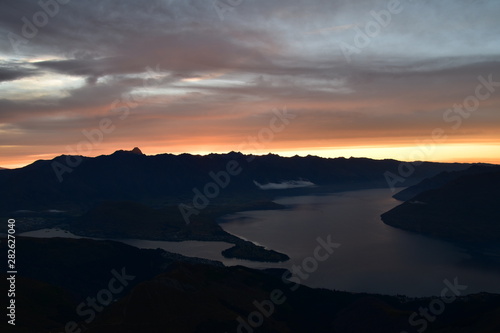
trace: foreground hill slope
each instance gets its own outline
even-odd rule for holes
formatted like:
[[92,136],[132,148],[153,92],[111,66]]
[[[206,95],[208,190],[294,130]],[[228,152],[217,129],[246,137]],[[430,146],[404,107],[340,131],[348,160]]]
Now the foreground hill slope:
[[500,171],[497,167],[487,169],[480,173],[469,173],[456,178],[435,189],[424,191],[418,194],[409,200],[382,215],[382,221],[392,226],[462,243],[489,243],[494,244],[500,242],[500,191]]
[[[174,332],[179,333],[202,332],[330,332],[341,333],[360,332],[380,333],[405,331],[415,333],[422,325],[410,326],[409,317],[420,308],[428,308],[432,298],[411,299],[401,297],[361,294],[315,289],[296,284],[282,277],[282,272],[267,272],[241,267],[225,267],[216,262],[185,257],[158,250],[142,250],[116,242],[78,239],[47,239],[19,238],[19,271],[16,284],[17,319],[15,332],[64,332],[69,322],[74,322],[74,327],[90,333],[105,332]],[[435,322],[429,322],[426,332],[495,333],[500,327],[500,295],[479,294],[457,298]],[[4,319],[0,325],[2,331],[11,332]],[[6,252],[6,242],[0,242],[0,251]],[[260,323],[256,328],[249,326],[249,320]],[[107,293],[112,295],[112,301],[103,296]],[[273,297],[275,303],[270,305],[269,300]],[[0,268],[6,270],[5,263]]]
[[438,174],[437,175],[423,180],[417,184],[410,186],[395,194],[393,197],[398,200],[402,201],[406,201],[411,199],[417,195],[426,191],[440,188],[448,183],[458,179],[464,176],[484,173],[496,171],[500,171],[500,166],[494,165],[477,164],[479,165],[474,165],[464,170],[452,171],[445,171]]

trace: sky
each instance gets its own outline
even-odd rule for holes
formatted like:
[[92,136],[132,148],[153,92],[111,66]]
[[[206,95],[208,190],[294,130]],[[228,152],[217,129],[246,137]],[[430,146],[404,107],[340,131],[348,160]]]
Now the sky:
[[138,146],[146,154],[173,153],[207,154],[234,151],[255,154],[276,153],[285,156],[312,154],[327,157],[365,157],[383,159],[500,163],[500,1],[494,0],[392,0],[386,1],[350,0],[280,0],[152,0],[148,1],[116,0],[103,1],[89,0],[3,0],[0,5],[0,166],[12,168],[64,154],[96,156]]

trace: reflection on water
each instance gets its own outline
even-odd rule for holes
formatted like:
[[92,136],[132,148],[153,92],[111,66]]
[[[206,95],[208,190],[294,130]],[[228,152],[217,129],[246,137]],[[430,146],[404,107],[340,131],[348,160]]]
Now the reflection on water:
[[[194,241],[172,242],[125,239],[115,240],[140,248],[154,249],[158,248],[188,256],[221,261],[226,265],[243,265],[255,268],[281,267],[292,270],[294,265],[300,266],[305,259],[313,255],[319,237],[325,238],[331,234],[332,241],[341,245],[327,260],[318,264],[318,268],[301,281],[308,286],[356,292],[368,292],[384,294],[402,294],[410,296],[424,296],[437,295],[443,289],[443,279],[453,280],[456,276],[459,282],[468,286],[466,293],[474,293],[483,291],[500,293],[500,268],[488,266],[472,260],[466,252],[449,243],[393,228],[382,223],[379,215],[399,204],[387,189],[377,189],[313,196],[287,197],[277,199],[276,202],[288,206],[285,210],[243,212],[225,216],[220,219],[221,225],[227,232],[274,250],[288,254],[292,260],[285,263],[263,263],[223,258],[220,252],[233,245],[223,242],[206,242]],[[46,229],[19,234],[23,236],[84,238],[59,229]]]
[[411,296],[425,296],[438,294],[443,287],[443,280],[458,277],[459,282],[468,285],[467,293],[486,291],[500,293],[500,269],[471,263],[471,257],[463,250],[449,243],[386,226],[379,217],[382,213],[396,206],[399,202],[391,198],[391,192],[387,189],[377,189],[339,193],[330,195],[291,197],[280,198],[275,202],[289,206],[286,210],[242,212],[223,217],[221,226],[228,232],[246,238],[273,249],[288,254],[292,261],[279,266],[291,268],[295,265],[300,266],[305,258],[312,256],[319,237],[332,236],[332,241],[341,245],[326,262],[319,262],[318,269],[310,274],[304,284],[315,287],[361,292],[370,292],[386,294],[403,294]]

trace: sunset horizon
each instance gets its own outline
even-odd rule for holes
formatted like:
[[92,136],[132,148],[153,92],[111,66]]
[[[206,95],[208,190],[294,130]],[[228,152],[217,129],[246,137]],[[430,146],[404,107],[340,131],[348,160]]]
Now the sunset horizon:
[[[419,152],[424,151],[417,146],[397,147],[387,148],[359,147],[351,148],[341,147],[334,149],[308,149],[306,148],[294,151],[290,150],[265,150],[259,151],[220,150],[209,151],[205,150],[175,150],[167,151],[160,148],[137,145],[132,144],[114,148],[106,149],[97,149],[90,153],[74,153],[70,150],[62,151],[57,153],[49,154],[29,155],[20,160],[13,159],[12,162],[4,158],[0,167],[7,169],[13,169],[25,167],[39,160],[50,160],[62,155],[76,155],[88,157],[95,157],[103,155],[109,155],[119,150],[130,150],[136,146],[141,149],[144,155],[152,156],[156,155],[167,154],[179,155],[183,154],[198,155],[205,156],[211,154],[227,154],[231,152],[260,156],[270,154],[275,154],[284,157],[291,157],[298,156],[302,157],[311,156],[316,156],[322,158],[365,158],[377,160],[381,160],[390,159],[405,162],[410,162],[421,161],[443,163],[489,164],[496,164],[500,165],[500,157],[481,157],[481,154],[485,155],[492,148],[487,145],[472,146],[454,145],[449,151],[456,152],[462,151],[467,148],[474,151],[471,157],[454,158],[453,156],[443,157],[447,155],[437,153],[429,154],[436,157],[425,159],[412,159],[407,157],[413,152]],[[436,147],[434,151],[442,151],[443,147]],[[386,151],[393,152],[387,154]]]

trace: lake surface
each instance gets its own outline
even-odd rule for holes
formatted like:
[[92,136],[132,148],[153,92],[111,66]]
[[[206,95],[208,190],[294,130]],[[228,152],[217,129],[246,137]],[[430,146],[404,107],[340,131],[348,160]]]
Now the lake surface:
[[[289,255],[291,260],[284,263],[263,263],[224,258],[220,253],[233,245],[223,242],[203,242],[197,241],[169,242],[132,239],[113,239],[140,248],[158,248],[188,256],[221,261],[226,265],[243,265],[254,268],[282,267],[292,270],[294,265],[302,267],[305,259],[310,266],[315,249],[318,245],[318,237],[324,240],[330,235],[332,242],[341,244],[325,261],[317,262],[317,267],[305,266],[310,271],[302,274],[301,283],[309,286],[354,292],[365,292],[396,295],[419,296],[439,295],[445,286],[443,279],[454,280],[456,276],[460,285],[468,285],[464,294],[482,292],[500,293],[500,267],[491,267],[473,261],[466,251],[446,242],[397,229],[386,225],[380,220],[380,215],[399,204],[388,189],[376,189],[330,194],[277,198],[275,202],[285,205],[288,209],[242,212],[225,216],[219,219],[222,227],[228,232],[263,246]],[[59,229],[45,229],[24,233],[19,235],[35,237],[55,237],[84,238]]]
[[356,292],[369,292],[385,294],[401,294],[411,296],[423,296],[438,295],[445,286],[443,279],[453,281],[457,276],[459,284],[469,286],[464,293],[473,293],[483,291],[500,293],[500,267],[493,268],[472,261],[470,256],[463,250],[449,243],[394,228],[384,224],[380,219],[380,215],[401,203],[390,197],[392,193],[387,189],[375,189],[325,195],[278,198],[275,202],[288,206],[286,210],[244,212],[226,216],[220,219],[221,224],[226,231],[262,245],[287,254],[291,257],[291,261],[279,266],[291,269],[293,265],[302,266],[304,259],[313,256],[318,237],[325,239],[330,235],[333,242],[341,244],[326,261],[318,262],[317,269],[309,262],[308,269],[313,271],[301,282],[309,286]]
[[69,238],[81,238],[99,240],[108,240],[121,242],[142,249],[155,249],[159,248],[169,252],[181,254],[190,257],[198,257],[213,260],[221,261],[226,265],[242,265],[250,262],[239,260],[227,259],[222,256],[221,252],[224,250],[233,246],[233,244],[222,242],[183,241],[179,242],[159,241],[136,239],[107,239],[88,237],[76,235],[68,231],[56,228],[50,228],[44,229],[20,233],[19,236],[42,238],[52,238],[56,237]]

